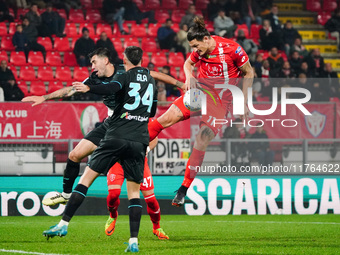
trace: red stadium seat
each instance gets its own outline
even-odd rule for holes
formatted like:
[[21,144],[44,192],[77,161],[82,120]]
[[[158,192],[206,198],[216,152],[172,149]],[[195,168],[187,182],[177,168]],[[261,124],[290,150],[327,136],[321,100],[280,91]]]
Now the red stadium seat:
[[158,0],[145,0],[145,4],[144,5],[146,10],[156,10],[160,8],[160,1]]
[[66,20],[69,18],[67,18],[67,14],[65,10],[65,9],[56,9],[56,11],[60,16]]
[[59,52],[47,52],[46,57],[46,64],[52,66],[62,66],[61,58]]
[[86,27],[89,31],[89,33],[90,37],[94,37],[95,35],[95,31],[93,25],[94,24],[88,23],[82,23],[80,24],[79,25],[79,35],[83,34],[82,33],[83,26],[84,27]]
[[324,0],[323,3],[323,11],[330,11],[330,12],[335,10],[337,7],[338,6],[336,1],[334,0]]
[[145,25],[144,24],[140,24],[136,25],[137,24],[132,24],[131,29],[131,34],[136,37],[145,37],[147,36],[146,29]]
[[76,66],[78,65],[77,62],[76,58],[73,52],[69,51],[70,52],[64,52],[64,65],[69,66]]
[[92,13],[87,13],[86,16],[85,20],[92,23],[98,23],[98,22],[102,21],[102,20],[101,16],[99,12],[90,12]]
[[22,51],[18,52],[14,51],[12,51],[10,55],[10,60],[11,64],[19,66],[25,66],[27,64],[26,61],[26,57],[24,52]]
[[36,80],[36,77],[34,68],[31,66],[22,66],[20,70],[19,76],[21,80],[29,81],[33,81]]
[[150,62],[150,58],[149,58],[148,54],[143,54],[142,63],[142,67],[147,67]]
[[172,27],[171,28],[175,31],[173,32],[177,32],[175,33],[179,32],[180,28],[178,23],[174,23]]
[[155,14],[155,18],[157,21],[157,22],[162,24],[166,22],[165,21],[169,18],[170,18],[170,16],[168,12],[166,11],[156,11]]
[[64,87],[62,83],[63,82],[57,81],[52,81],[54,82],[49,82],[48,89],[48,94],[63,88]]
[[87,67],[75,67],[73,73],[73,80],[82,82],[83,81],[87,78],[89,77],[89,73]]
[[76,23],[80,23],[85,21],[84,18],[84,17],[83,13],[77,12],[71,12],[73,10],[72,8],[70,12],[69,17],[69,21],[72,22]]
[[153,53],[151,58],[151,62],[157,67],[162,67],[168,64],[167,62],[167,58],[164,52],[156,52],[158,53]]
[[171,10],[175,10],[177,7],[177,1],[175,0],[169,0],[165,1],[163,0],[162,3],[161,7],[162,9]]
[[13,35],[14,35],[14,34],[16,31],[16,26],[20,23],[16,22],[11,22],[9,25],[9,29],[8,34]]
[[195,5],[196,9],[201,10],[206,10],[207,8],[207,6],[209,2],[209,0],[196,0],[195,3]]
[[176,52],[170,52],[169,55],[169,64],[172,68],[172,66],[179,67],[183,67],[184,63],[184,57],[182,53]]
[[317,21],[318,23],[324,26],[326,23],[331,17],[331,13],[329,12],[320,12],[319,14],[318,12]]
[[321,11],[321,5],[320,0],[307,0],[306,5],[306,9],[310,11],[315,12]]
[[104,24],[98,23],[97,25],[96,34],[99,35],[103,32],[107,32],[106,33],[108,37],[112,36],[113,32],[112,34],[112,29],[110,25],[108,24]]
[[156,52],[160,49],[158,49],[156,41],[152,38],[146,38],[142,40],[142,47],[143,51],[148,52]]
[[179,0],[179,3],[178,8],[181,9],[187,10],[190,4],[193,4],[193,1],[191,0]]
[[8,56],[6,51],[0,51],[0,63],[3,59],[4,60],[7,62],[9,61]]
[[30,9],[28,9],[18,8],[17,11],[17,19],[22,19],[23,15],[24,17],[26,13],[30,11]]
[[184,71],[184,69],[182,68],[180,68],[179,76],[178,77],[179,81],[185,82],[186,78]]
[[72,78],[71,71],[69,67],[61,66],[62,67],[57,67],[56,70],[55,78],[56,80],[68,82],[73,80]]
[[129,46],[136,46],[140,47],[140,44],[137,38],[131,37],[127,39],[126,39],[124,43],[124,48],[128,47]]
[[214,26],[213,22],[207,22],[206,24],[206,28],[210,33],[213,32],[214,32]]
[[52,43],[50,37],[38,37],[37,42],[42,45],[44,46],[46,51],[51,51],[52,49]]
[[78,37],[78,35],[77,28],[75,23],[66,23],[65,28],[65,33],[67,36],[68,37]]
[[115,37],[111,39],[113,43],[114,47],[117,52],[123,52],[124,50],[123,45],[122,47],[122,43],[120,39],[120,38]]
[[244,25],[237,25],[237,29],[235,31],[234,36],[237,37],[238,33],[239,30],[243,30],[245,34],[245,37],[248,38],[249,38],[249,30],[247,26],[248,25],[242,24]]
[[28,87],[26,81],[17,81],[17,84],[20,89],[24,94],[24,96],[29,96],[28,89]]
[[41,66],[43,67],[39,67],[37,77],[38,80],[47,81],[52,81],[54,80],[53,71],[51,67],[49,66]]
[[39,81],[32,81],[30,85],[30,94],[33,95],[39,96],[47,94],[46,93],[46,87],[44,83],[45,82]]
[[94,0],[93,3],[93,8],[101,9],[102,7],[103,0]]
[[7,34],[7,26],[5,22],[0,22],[0,36],[6,36]]
[[260,36],[259,31],[261,30],[262,26],[262,25],[253,24],[251,25],[250,38],[254,39],[258,39],[256,40],[260,39]]
[[171,18],[174,23],[180,23],[183,16],[185,16],[185,12],[186,11],[177,9],[173,11],[172,14]]
[[5,50],[12,51],[15,49],[12,43],[12,37],[10,36],[3,36],[1,39],[1,44],[0,46],[1,50]]
[[157,32],[159,28],[159,27],[163,26],[162,25],[158,23],[156,24],[150,23],[148,27],[148,33],[149,37],[157,37]]
[[178,77],[177,71],[176,68],[171,66],[170,69],[170,75],[177,79]]
[[62,37],[56,37],[54,40],[54,50],[59,51],[71,51],[72,49],[70,48],[70,44],[68,38],[66,37],[60,38]]
[[13,74],[15,79],[18,80],[18,73],[16,67],[12,65],[8,65],[8,69],[12,71]]
[[92,8],[92,0],[81,0],[80,2],[82,7],[86,9],[88,9]]
[[42,52],[39,51],[37,52],[30,51],[28,57],[28,64],[29,64],[33,66],[41,66],[45,65],[44,60],[44,58]]

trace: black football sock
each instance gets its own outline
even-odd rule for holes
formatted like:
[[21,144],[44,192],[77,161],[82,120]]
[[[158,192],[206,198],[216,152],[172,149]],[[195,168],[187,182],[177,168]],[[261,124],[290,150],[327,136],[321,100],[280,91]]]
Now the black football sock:
[[129,199],[130,204],[129,209],[129,213],[130,231],[130,237],[133,238],[137,238],[138,236],[139,231],[140,223],[142,212],[142,208],[141,203],[139,198]]
[[76,211],[82,203],[85,198],[87,193],[88,187],[85,186],[81,184],[78,184],[72,193],[72,194],[66,206],[64,214],[62,218],[62,220],[69,222],[75,213]]
[[73,185],[75,181],[76,178],[78,177],[80,169],[80,163],[75,162],[71,160],[68,157],[66,167],[64,171],[63,182],[63,192],[66,193],[71,193],[72,191]]
[[181,193],[186,195],[188,188],[182,185],[181,186],[178,190],[178,193]]

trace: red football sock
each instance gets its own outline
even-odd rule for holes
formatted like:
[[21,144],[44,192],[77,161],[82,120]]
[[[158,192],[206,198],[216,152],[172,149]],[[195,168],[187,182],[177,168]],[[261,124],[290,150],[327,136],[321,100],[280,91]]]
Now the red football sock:
[[157,229],[160,228],[160,224],[161,214],[159,204],[154,194],[153,194],[144,198],[147,205],[147,211],[153,224],[153,229]]
[[205,152],[206,151],[200,151],[194,148],[191,154],[187,163],[184,177],[184,181],[183,181],[182,185],[188,188],[190,187],[190,186],[197,174],[196,167],[199,166],[199,168],[202,164],[204,158]]
[[110,189],[107,198],[107,205],[108,209],[110,212],[110,217],[113,218],[117,218],[118,214],[117,215],[117,210],[120,203],[119,194],[120,196],[121,189]]
[[148,124],[148,128],[149,132],[150,140],[151,141],[157,137],[158,135],[164,128],[158,121],[157,119],[153,121]]

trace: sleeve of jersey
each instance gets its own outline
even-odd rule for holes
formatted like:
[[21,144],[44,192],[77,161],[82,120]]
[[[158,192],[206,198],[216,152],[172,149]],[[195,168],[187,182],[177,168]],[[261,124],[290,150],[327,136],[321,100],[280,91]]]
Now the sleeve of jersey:
[[192,62],[197,63],[199,60],[199,56],[196,52],[192,52],[189,57],[189,58]]
[[234,62],[238,68],[243,66],[249,59],[249,58],[247,54],[244,50],[240,45],[236,45],[238,46],[234,48],[236,49],[232,51],[232,58]]

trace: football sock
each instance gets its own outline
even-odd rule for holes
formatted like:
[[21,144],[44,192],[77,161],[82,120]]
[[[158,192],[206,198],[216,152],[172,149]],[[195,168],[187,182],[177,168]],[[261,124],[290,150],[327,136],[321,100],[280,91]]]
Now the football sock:
[[206,151],[201,151],[194,148],[193,148],[192,152],[187,163],[186,169],[185,171],[184,180],[182,184],[184,186],[188,188],[189,188],[194,179],[197,174],[198,166],[199,168],[202,164],[204,158],[205,152]]
[[69,224],[69,222],[62,220],[58,223],[58,227],[61,227],[65,225],[68,226]]
[[139,198],[129,199],[130,204],[128,208],[129,208],[129,214],[130,232],[130,237],[133,238],[137,238],[138,236],[142,211],[142,208],[141,203]]
[[64,171],[63,182],[63,188],[64,194],[67,193],[69,193],[69,195],[72,191],[73,185],[75,181],[76,178],[78,177],[80,169],[80,163],[75,162],[71,160],[68,157],[66,167]]
[[66,206],[64,214],[62,218],[62,220],[69,222],[73,216],[76,211],[82,203],[85,198],[87,193],[88,187],[85,186],[81,184],[78,184],[72,193],[72,194]]
[[153,121],[148,124],[148,128],[149,132],[150,140],[151,141],[157,137],[158,135],[164,128],[158,121],[157,119]]
[[121,189],[110,189],[107,198],[107,206],[110,213],[110,217],[113,218],[117,218],[118,214],[117,215],[117,210],[119,206],[120,202],[119,196],[121,191]]
[[134,244],[132,243],[137,243],[138,245],[138,238],[134,237],[135,238],[130,238],[129,241],[129,245]]
[[160,228],[160,224],[161,214],[159,204],[154,194],[153,194],[144,198],[147,205],[147,211],[153,224],[153,229],[157,229]]

